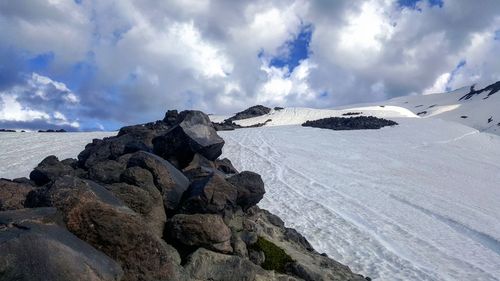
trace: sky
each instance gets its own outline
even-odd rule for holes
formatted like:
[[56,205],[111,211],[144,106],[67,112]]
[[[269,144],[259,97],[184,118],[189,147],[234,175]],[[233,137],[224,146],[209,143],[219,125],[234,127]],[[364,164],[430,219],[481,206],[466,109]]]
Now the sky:
[[277,0],[273,1],[207,0],[15,0],[0,0],[0,128],[33,129],[63,128],[71,131],[114,130],[124,125],[140,123],[161,119],[167,109],[198,109],[207,113],[230,114],[256,104],[271,106],[296,106],[326,108],[355,103],[376,102],[399,96],[443,92],[480,82],[484,83],[500,81],[500,0],[466,0]]

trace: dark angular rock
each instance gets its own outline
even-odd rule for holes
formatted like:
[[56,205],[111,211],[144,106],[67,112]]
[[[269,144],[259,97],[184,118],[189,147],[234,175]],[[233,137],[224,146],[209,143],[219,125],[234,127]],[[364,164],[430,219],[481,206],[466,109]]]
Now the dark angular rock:
[[245,210],[257,204],[263,197],[265,193],[264,184],[262,180],[261,176],[255,173],[247,171],[244,171],[227,179],[229,183],[233,184],[237,189],[237,204],[241,206]]
[[264,115],[269,113],[272,110],[269,108],[261,105],[257,105],[249,108],[240,112],[236,113],[233,117],[226,119],[231,121],[238,120],[246,119],[250,118]]
[[231,253],[233,250],[230,243],[231,235],[231,231],[225,224],[221,217],[217,215],[207,214],[196,214],[192,215],[178,214],[170,219],[168,225],[168,230],[170,237],[188,246],[202,247],[224,253]]
[[215,163],[207,159],[199,154],[195,154],[192,161],[181,171],[187,176],[191,182],[198,179],[204,178],[211,175],[216,172],[220,172],[216,168]]
[[236,174],[239,172],[234,167],[229,159],[225,158],[224,158],[219,160],[220,159],[215,160],[215,164],[217,169],[225,174]]
[[24,208],[24,204],[28,193],[32,191],[34,187],[30,185],[22,183],[18,183],[4,179],[0,179],[0,211],[13,210]]
[[214,161],[222,152],[222,148],[224,144],[224,140],[218,136],[212,124],[207,115],[200,111],[182,111],[178,117],[177,124],[170,129],[166,134],[157,137],[153,140],[154,150],[155,154],[159,155],[181,169],[187,166],[192,160],[195,154],[199,153],[209,160]]
[[30,173],[30,179],[40,186],[48,183],[55,180],[60,177],[66,175],[72,175],[74,172],[73,168],[59,161],[57,157],[53,155],[47,157],[39,163],[37,167]]
[[126,164],[113,160],[104,160],[106,161],[99,162],[89,168],[88,175],[89,178],[98,182],[105,183],[115,183],[120,181],[120,177],[122,173],[126,168]]
[[171,126],[175,125],[177,122],[177,118],[178,120],[179,115],[177,110],[168,110],[165,115],[163,122]]
[[176,209],[182,197],[182,195],[187,189],[189,185],[189,181],[183,174],[167,161],[153,154],[141,151],[133,154],[128,161],[128,167],[139,167],[148,170],[153,176],[154,182],[156,186],[160,191],[162,195],[165,208],[168,212]]
[[130,209],[126,208],[122,201],[118,199],[109,191],[105,188],[91,181],[85,180],[71,176],[63,176],[58,179],[46,187],[37,189],[29,193],[25,202],[25,206],[29,208],[42,207],[55,207],[64,214],[68,214],[75,206],[84,202],[101,202],[121,209],[125,211],[133,212]]
[[231,210],[236,206],[237,194],[237,188],[228,182],[221,176],[217,174],[212,175],[202,179],[193,181],[188,189],[184,194],[181,205],[181,211],[188,213],[222,213],[226,210]]
[[49,280],[58,281],[89,280],[102,281],[121,280],[123,272],[120,266],[106,255],[98,251],[63,228],[53,223],[56,212],[56,208],[41,208],[37,209],[27,209],[5,212],[0,212],[0,251],[0,280],[36,281]]
[[139,137],[133,135],[135,134],[125,134],[120,136],[107,138],[101,140],[95,139],[92,143],[88,144],[82,152],[78,156],[78,165],[83,168],[88,169],[98,163],[107,160],[116,160],[122,155],[139,151],[151,151],[152,149],[151,139],[153,138],[153,135],[146,134],[145,136]]

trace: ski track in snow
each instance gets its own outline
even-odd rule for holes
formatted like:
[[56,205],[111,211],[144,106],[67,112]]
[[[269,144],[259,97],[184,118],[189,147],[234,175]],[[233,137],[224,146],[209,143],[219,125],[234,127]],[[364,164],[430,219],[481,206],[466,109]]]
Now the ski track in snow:
[[[493,198],[500,199],[500,192],[494,185],[500,181],[500,168],[493,159],[500,159],[498,138],[491,139],[488,135],[470,131],[467,127],[439,121],[435,122],[408,120],[398,127],[368,132],[362,135],[356,132],[339,132],[290,126],[247,129],[220,133],[226,141],[223,156],[230,158],[238,169],[254,171],[261,174],[266,184],[266,194],[260,206],[282,217],[288,226],[296,228],[307,237],[316,249],[348,265],[355,271],[379,280],[500,280],[500,211]],[[418,122],[426,125],[443,126],[441,135],[422,128],[424,137],[418,138],[406,131],[418,123],[405,126],[406,122]],[[481,194],[493,199],[487,202],[470,202],[467,189],[479,184],[493,194]],[[458,170],[467,174],[457,176],[457,170],[440,171],[443,163],[462,161]],[[494,153],[480,162],[477,153],[489,153],[491,149]],[[465,157],[463,147],[471,147],[473,157]],[[417,143],[435,143],[447,146],[422,146]],[[382,143],[381,148],[369,144],[376,141]],[[473,146],[461,142],[467,139],[472,139]],[[404,165],[405,160],[418,162]],[[430,163],[417,163],[424,160]]]

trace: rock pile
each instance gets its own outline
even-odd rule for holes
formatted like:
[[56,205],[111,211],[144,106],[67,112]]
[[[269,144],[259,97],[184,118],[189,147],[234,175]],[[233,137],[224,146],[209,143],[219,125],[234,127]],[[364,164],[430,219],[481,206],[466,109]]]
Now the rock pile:
[[145,280],[365,280],[362,276],[353,273],[346,267],[316,252],[302,235],[294,230],[287,228],[279,218],[256,206],[265,193],[263,181],[259,175],[251,172],[238,172],[228,159],[219,159],[224,142],[216,133],[207,115],[198,111],[169,111],[162,121],[121,128],[117,136],[93,141],[74,159],[59,160],[54,156],[47,157],[30,173],[30,179],[0,180],[0,280]]
[[232,117],[231,117],[226,120],[232,121],[246,119],[264,115],[270,113],[271,109],[262,105],[256,105],[237,113]]
[[391,126],[398,125],[398,123],[391,120],[389,120],[372,116],[358,116],[356,117],[332,117],[311,121],[307,121],[301,125],[307,127],[313,127],[326,129],[339,130],[350,130],[373,129],[379,129],[386,126]]

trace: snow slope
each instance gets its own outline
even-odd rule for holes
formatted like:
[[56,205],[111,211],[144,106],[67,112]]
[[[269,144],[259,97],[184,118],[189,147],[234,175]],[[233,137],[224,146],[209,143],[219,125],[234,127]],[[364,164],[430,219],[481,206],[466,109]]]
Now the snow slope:
[[[328,117],[339,116],[346,113],[353,112],[362,112],[362,115],[368,116],[369,115],[384,118],[411,117],[417,117],[416,115],[406,108],[397,106],[364,106],[360,107],[352,107],[344,109],[318,109],[293,107],[280,110],[273,110],[268,114],[252,118],[234,121],[237,125],[248,126],[266,122],[266,126],[271,126],[294,125],[301,124],[309,120],[315,120]],[[212,115],[209,117],[214,122],[220,122],[225,119],[224,116]],[[272,121],[265,122],[270,119]]]
[[500,280],[500,162],[500,138],[459,124],[440,120],[416,118],[397,118],[399,125],[378,130],[352,131],[336,131],[296,126],[275,126],[219,132],[226,141],[223,156],[230,158],[238,169],[255,171],[263,176],[267,192],[260,206],[282,217],[288,226],[295,227],[308,238],[317,249],[348,265],[354,270],[378,280]]
[[[500,92],[494,94],[488,97],[488,94],[492,91],[485,91],[468,99],[459,100],[470,91],[470,87],[464,87],[448,93],[424,95],[408,96],[388,100],[385,104],[390,105],[404,107],[423,118],[437,118],[445,120],[457,122],[482,131],[495,134],[500,135]],[[481,89],[481,86],[477,86],[476,89]]]
[[25,133],[0,133],[0,178],[5,178],[28,177],[32,169],[47,156],[52,155],[56,155],[59,159],[74,158],[83,150],[86,144],[91,142],[95,138],[102,138],[116,134],[116,132],[102,132],[80,133],[36,133],[27,132]]

